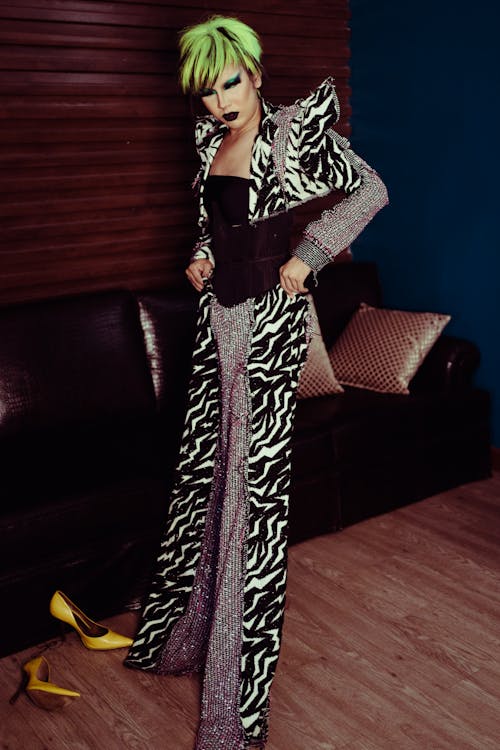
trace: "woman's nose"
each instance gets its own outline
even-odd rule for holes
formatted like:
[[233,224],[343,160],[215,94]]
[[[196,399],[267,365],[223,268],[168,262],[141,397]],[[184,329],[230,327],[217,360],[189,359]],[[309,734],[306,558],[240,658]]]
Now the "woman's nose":
[[224,109],[227,104],[228,100],[227,93],[226,91],[221,91],[217,93],[218,99],[218,104],[220,109]]

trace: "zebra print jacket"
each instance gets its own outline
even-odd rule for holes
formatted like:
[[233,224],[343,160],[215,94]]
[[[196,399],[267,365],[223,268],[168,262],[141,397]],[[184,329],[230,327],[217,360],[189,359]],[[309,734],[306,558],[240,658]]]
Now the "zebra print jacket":
[[[329,76],[307,97],[290,106],[275,106],[262,99],[262,115],[260,129],[253,147],[250,169],[249,208],[248,221],[252,224],[334,191],[342,190],[346,196],[330,209],[323,211],[320,217],[308,224],[299,243],[292,252],[309,266],[315,274],[353,241],[378,211],[388,203],[387,191],[378,174],[350,149],[349,141],[337,133],[331,126],[339,120],[339,104],[333,80]],[[203,199],[205,183],[213,160],[228,127],[210,114],[197,120],[195,131],[196,146],[202,165],[192,186],[199,192],[199,238],[193,250],[191,261],[206,257],[215,265],[211,244],[208,213]]]

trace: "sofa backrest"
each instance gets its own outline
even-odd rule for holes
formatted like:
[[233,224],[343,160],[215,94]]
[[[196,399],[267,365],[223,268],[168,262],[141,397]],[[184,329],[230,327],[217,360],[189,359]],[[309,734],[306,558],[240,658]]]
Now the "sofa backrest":
[[331,347],[345,327],[353,313],[357,310],[361,302],[374,306],[382,306],[382,293],[376,265],[369,262],[340,262],[331,264],[323,269],[318,276],[318,286],[311,291],[313,295],[324,340],[327,348]]
[[98,417],[124,413],[135,414],[154,409],[154,393],[148,368],[136,301],[131,293],[124,291],[112,291],[15,306],[0,310],[0,435],[16,433],[30,428],[34,429],[83,421],[89,422]]
[[173,418],[182,418],[184,410],[194,345],[196,321],[199,296],[194,290],[188,288],[178,291],[174,290],[138,293],[137,297],[149,366],[152,375],[159,412],[169,412]]

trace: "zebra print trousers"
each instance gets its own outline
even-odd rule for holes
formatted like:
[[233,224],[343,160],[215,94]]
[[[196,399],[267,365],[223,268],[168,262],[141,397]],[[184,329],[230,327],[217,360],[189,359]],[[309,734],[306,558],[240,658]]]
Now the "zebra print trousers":
[[279,655],[286,589],[288,505],[290,474],[290,446],[295,410],[295,393],[310,339],[310,315],[308,299],[303,294],[290,298],[279,285],[231,308],[219,305],[209,280],[201,294],[186,417],[170,506],[155,573],[136,637],[124,665],[164,674],[185,674],[195,671],[204,671],[200,725],[195,750],[244,750],[251,747],[264,747],[268,736],[269,693]]

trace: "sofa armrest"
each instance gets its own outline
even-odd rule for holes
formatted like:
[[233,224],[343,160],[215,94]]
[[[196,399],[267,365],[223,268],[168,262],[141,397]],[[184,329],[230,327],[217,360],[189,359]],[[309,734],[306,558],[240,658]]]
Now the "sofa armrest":
[[468,340],[446,335],[441,335],[428,354],[409,386],[411,392],[424,392],[433,391],[450,392],[463,390],[471,386],[474,373],[480,363],[480,353],[478,348],[475,344]]

